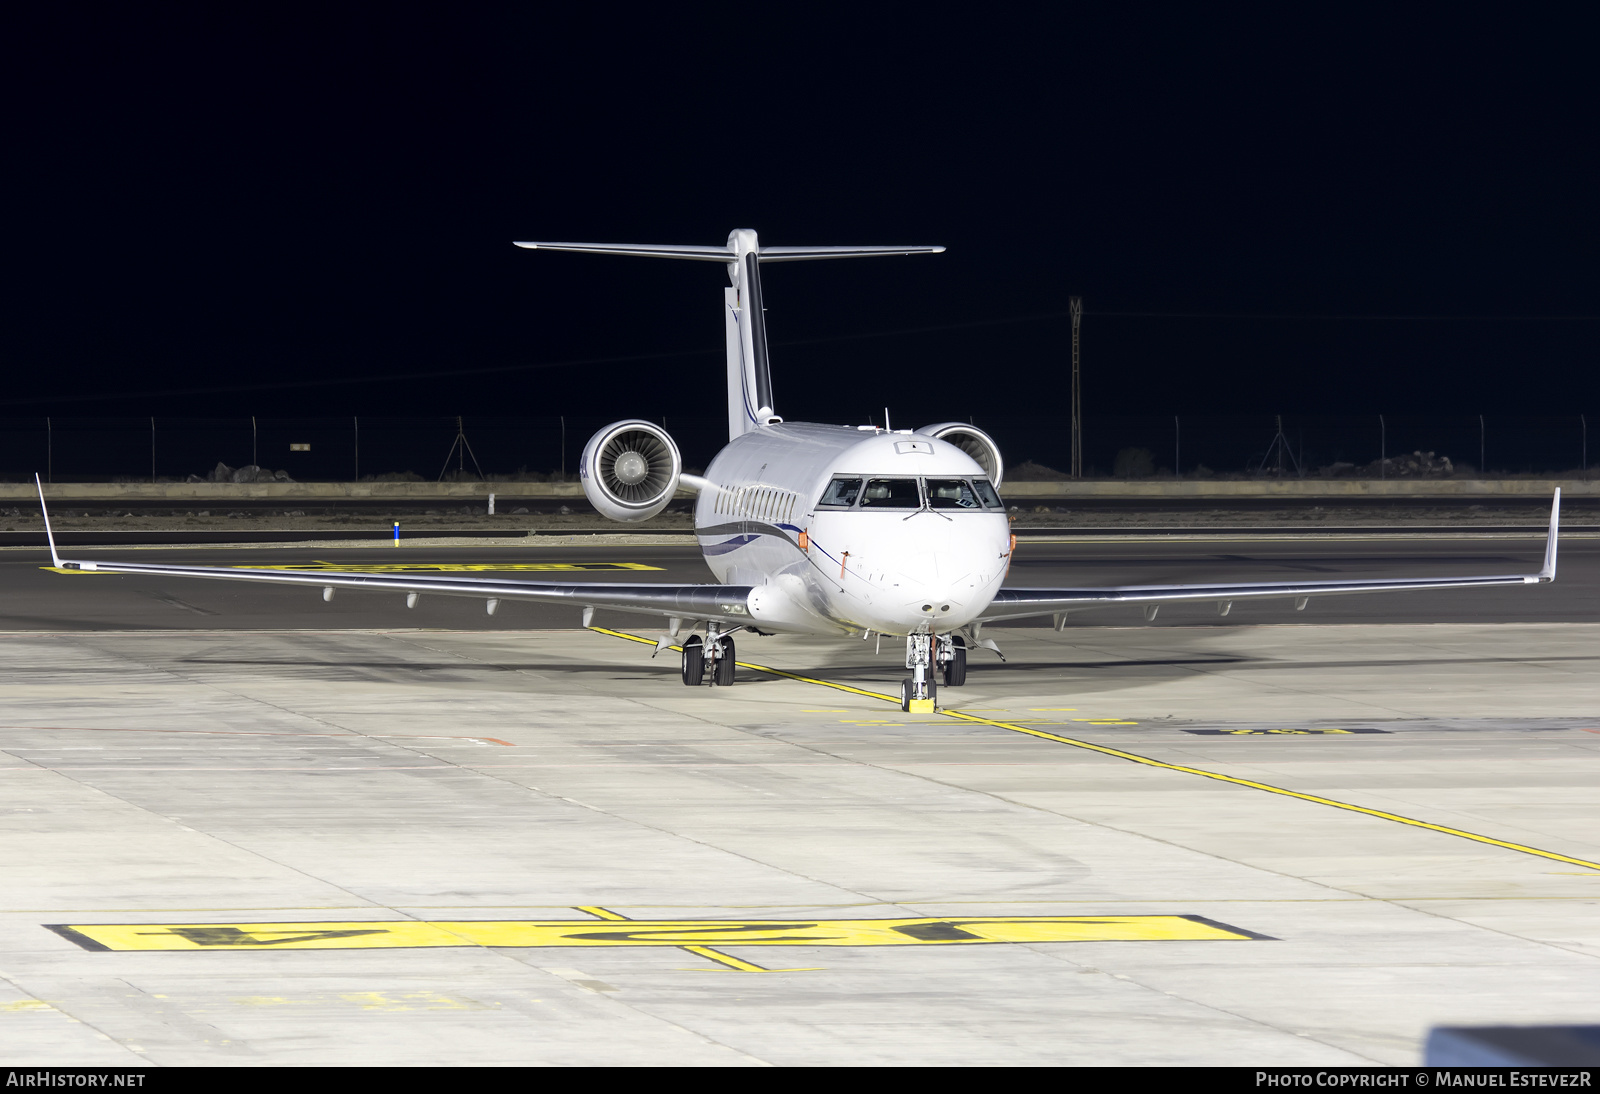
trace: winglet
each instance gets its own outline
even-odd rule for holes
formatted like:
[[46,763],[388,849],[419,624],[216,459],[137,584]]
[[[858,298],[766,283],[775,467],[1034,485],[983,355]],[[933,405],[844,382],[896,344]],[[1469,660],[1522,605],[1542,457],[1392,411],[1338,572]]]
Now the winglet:
[[62,567],[62,561],[57,552],[54,540],[40,478],[36,472],[36,481],[47,538],[53,565],[58,569]]
[[1555,490],[1550,516],[1546,549],[1543,567],[1538,576],[1541,582],[1549,582],[1554,580],[1556,575],[1560,502],[1560,487]]

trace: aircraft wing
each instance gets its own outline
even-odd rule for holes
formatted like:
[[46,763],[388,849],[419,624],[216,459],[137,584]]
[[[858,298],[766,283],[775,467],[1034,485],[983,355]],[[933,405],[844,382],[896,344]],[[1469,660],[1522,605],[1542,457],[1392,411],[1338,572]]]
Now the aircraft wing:
[[1409,591],[1537,584],[1554,581],[1556,574],[1560,491],[1556,490],[1550,514],[1543,568],[1537,573],[1425,578],[1332,580],[1318,581],[1116,586],[1096,588],[1002,588],[981,618],[981,623],[1063,613],[1077,609],[1123,603],[1143,605],[1149,619],[1161,604],[1191,601],[1215,601],[1224,614],[1232,601],[1291,597],[1301,609],[1310,597],[1338,594]]
[[[502,600],[518,600],[549,604],[563,604],[583,609],[585,626],[593,609],[598,608],[692,620],[726,619],[748,620],[750,586],[577,582],[566,583],[419,574],[415,575],[372,572],[290,570],[73,560],[59,557],[46,510],[44,516],[53,564],[63,570],[225,580],[319,587],[329,599],[339,589],[472,597],[487,600],[491,614]],[[40,494],[42,511],[45,505],[41,485]]]

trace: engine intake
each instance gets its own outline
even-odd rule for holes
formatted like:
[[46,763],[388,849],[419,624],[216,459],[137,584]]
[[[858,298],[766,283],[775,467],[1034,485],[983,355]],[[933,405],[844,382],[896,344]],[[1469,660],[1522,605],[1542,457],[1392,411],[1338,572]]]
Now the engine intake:
[[681,454],[669,434],[663,428],[643,420],[625,420],[604,427],[588,441],[580,461],[580,476],[586,496],[598,512],[614,521],[631,522],[646,520],[660,513],[674,496],[682,470]]
[[998,446],[987,433],[967,423],[947,422],[920,428],[915,432],[955,445],[977,462],[997,489],[1002,485],[1004,466]]

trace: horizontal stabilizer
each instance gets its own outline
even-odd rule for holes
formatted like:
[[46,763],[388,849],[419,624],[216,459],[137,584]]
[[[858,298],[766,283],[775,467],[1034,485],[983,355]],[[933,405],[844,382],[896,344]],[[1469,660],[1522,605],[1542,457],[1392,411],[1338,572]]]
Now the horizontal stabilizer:
[[542,249],[560,251],[685,259],[708,261],[732,262],[737,258],[727,246],[693,246],[609,244],[550,242],[515,242],[515,246],[527,249]]
[[830,258],[920,254],[925,253],[941,253],[946,249],[942,246],[839,246],[835,247],[763,247],[758,254],[762,262],[792,261]]
[[768,262],[893,255],[940,253],[946,248],[932,245],[872,246],[762,247],[753,228],[732,230],[723,246],[518,241],[514,246],[529,249],[720,262],[725,265],[730,283],[724,294],[724,317],[728,378],[727,399],[730,440],[745,433],[781,423],[773,396],[765,311],[761,292],[759,266]]
[[[733,246],[614,244],[518,241],[514,245],[520,248],[649,257],[658,257],[730,263],[740,260]],[[944,252],[943,246],[833,246],[829,247],[760,247],[756,252],[759,261],[768,262],[890,255],[902,255]]]

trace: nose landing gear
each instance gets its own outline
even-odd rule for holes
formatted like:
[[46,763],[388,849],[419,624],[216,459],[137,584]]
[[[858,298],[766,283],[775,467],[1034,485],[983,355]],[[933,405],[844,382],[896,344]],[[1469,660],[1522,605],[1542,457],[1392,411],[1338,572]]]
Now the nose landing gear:
[[958,687],[964,685],[967,667],[967,650],[965,637],[958,635],[951,635],[938,641],[937,659],[945,687]]
[[901,695],[901,707],[903,711],[914,713],[933,713],[935,709],[936,686],[929,671],[933,662],[935,637],[928,634],[913,634],[907,636],[906,666],[912,670],[912,676],[902,682]]

